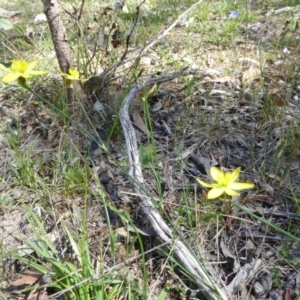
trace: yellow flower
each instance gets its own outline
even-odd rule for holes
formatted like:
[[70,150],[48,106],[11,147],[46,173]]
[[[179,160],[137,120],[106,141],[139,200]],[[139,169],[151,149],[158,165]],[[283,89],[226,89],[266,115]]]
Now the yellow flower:
[[61,73],[63,77],[67,80],[72,81],[76,80],[80,80],[79,75],[80,75],[78,70],[76,69],[74,69],[70,68],[69,70],[69,74],[63,73],[63,72]]
[[232,172],[224,172],[215,167],[211,167],[210,171],[212,179],[217,183],[206,183],[201,180],[197,178],[197,180],[203,187],[213,188],[208,192],[207,197],[209,199],[215,199],[225,193],[231,196],[238,196],[241,195],[234,190],[239,190],[250,189],[254,187],[254,183],[239,182],[235,182],[238,178],[240,173],[241,167],[239,167]]
[[12,60],[11,66],[10,67],[6,67],[2,64],[0,64],[0,70],[7,72],[7,73],[2,79],[3,83],[8,83],[17,80],[21,82],[25,83],[26,79],[30,78],[33,76],[43,75],[49,72],[45,71],[39,71],[33,70],[37,64],[38,62],[37,60],[30,63],[29,63],[25,60]]
[[66,83],[69,88],[73,88],[73,81],[86,81],[86,79],[82,79],[79,77],[80,75],[78,70],[74,68],[75,69],[70,68],[69,70],[69,74],[68,74],[61,72],[61,74],[65,79]]

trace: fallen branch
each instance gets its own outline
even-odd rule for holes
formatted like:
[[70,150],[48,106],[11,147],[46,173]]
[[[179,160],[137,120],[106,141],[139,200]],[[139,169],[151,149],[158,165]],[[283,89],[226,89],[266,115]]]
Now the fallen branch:
[[208,274],[208,273],[199,263],[193,254],[189,250],[187,246],[177,237],[173,235],[172,231],[165,222],[150,199],[149,195],[146,191],[139,155],[135,130],[129,116],[130,106],[138,93],[142,91],[146,87],[172,80],[181,76],[194,74],[201,75],[208,75],[210,72],[186,68],[168,75],[155,78],[149,78],[142,84],[140,83],[133,86],[124,100],[124,102],[120,112],[120,119],[126,143],[129,163],[129,171],[128,171],[133,183],[135,193],[139,196],[139,206],[142,217],[147,219],[155,231],[161,244],[167,245],[169,249],[172,249],[174,255],[182,264],[194,277],[195,282],[210,299],[227,299],[225,292],[221,289],[217,287]]

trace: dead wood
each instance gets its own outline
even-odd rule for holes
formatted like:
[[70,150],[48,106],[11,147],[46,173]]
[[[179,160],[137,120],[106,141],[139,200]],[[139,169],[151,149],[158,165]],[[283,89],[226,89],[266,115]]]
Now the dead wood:
[[140,83],[133,86],[124,100],[124,102],[120,112],[120,119],[126,143],[129,163],[129,172],[134,188],[135,192],[138,196],[138,204],[143,218],[147,219],[155,231],[160,242],[168,246],[169,250],[172,250],[173,254],[181,263],[194,277],[195,283],[207,294],[209,299],[228,299],[224,291],[215,285],[205,269],[199,263],[183,241],[172,233],[172,229],[170,229],[158,212],[151,200],[150,194],[145,187],[145,182],[143,176],[139,155],[135,130],[131,121],[129,113],[130,106],[138,93],[142,91],[145,87],[151,86],[155,84],[159,84],[186,75],[197,74],[208,75],[210,72],[186,68],[185,69],[160,77],[147,79],[143,84]]

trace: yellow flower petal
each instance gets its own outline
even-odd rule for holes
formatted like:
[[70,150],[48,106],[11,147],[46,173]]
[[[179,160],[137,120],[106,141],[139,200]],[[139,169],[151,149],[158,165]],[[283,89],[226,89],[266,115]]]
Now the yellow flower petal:
[[2,80],[4,83],[8,83],[16,80],[20,77],[21,74],[19,73],[9,73],[5,75],[2,79]]
[[28,71],[33,70],[36,66],[38,62],[38,60],[36,60],[32,62],[27,65],[26,71]]
[[29,63],[25,60],[12,60],[12,62],[10,68],[6,68],[5,66],[1,65],[0,64],[0,69],[8,73],[2,79],[3,82],[7,83],[16,80],[20,83],[21,82],[26,82],[26,79],[30,78],[33,76],[38,75],[42,75],[48,73],[45,71],[36,71],[32,69],[37,65],[37,60],[30,63]]
[[22,77],[26,79],[31,78],[33,75],[26,73],[21,73],[20,77]]
[[226,172],[224,176],[224,182],[222,182],[226,185],[231,182],[230,178],[231,180],[231,174],[233,173],[229,172]]
[[222,183],[224,180],[224,173],[222,171],[215,167],[211,167],[210,172],[211,176],[215,182]]
[[209,199],[215,199],[219,197],[224,193],[225,189],[223,188],[213,188],[208,192],[207,197]]
[[205,187],[211,188],[218,187],[219,187],[219,185],[215,183],[210,184],[212,183],[206,183],[201,180],[197,178],[195,179],[199,182],[198,183]]
[[236,168],[230,175],[230,179],[229,180],[230,182],[234,182],[238,179],[241,169],[241,167]]
[[225,193],[228,195],[233,196],[239,196],[240,194],[230,188],[226,187],[225,189]]
[[12,60],[11,68],[10,72],[17,72],[21,73],[25,72],[28,66],[28,62],[25,60]]
[[254,184],[253,183],[239,182],[233,182],[228,185],[228,188],[232,189],[237,190],[252,189],[254,186]]
[[71,76],[72,77],[75,79],[79,79],[79,71],[75,69],[69,69],[69,73]]
[[28,71],[24,74],[26,75],[27,74],[32,76],[37,75],[43,75],[48,73],[48,71],[44,71],[30,70],[32,71]]
[[212,178],[214,179],[215,183],[206,183],[201,180],[197,178],[197,180],[202,186],[207,187],[212,189],[207,194],[208,199],[215,199],[219,197],[224,193],[230,196],[237,196],[241,195],[237,191],[246,189],[250,189],[254,187],[254,184],[250,183],[242,182],[234,182],[238,179],[241,169],[240,167],[236,168],[233,172],[225,172],[215,167],[211,167],[210,173]]
[[5,67],[4,65],[0,64],[0,70],[7,72],[11,72],[10,68]]
[[73,81],[76,80],[80,80],[79,75],[80,75],[78,70],[76,69],[74,69],[70,68],[68,72],[68,74],[61,72],[62,76],[67,80]]

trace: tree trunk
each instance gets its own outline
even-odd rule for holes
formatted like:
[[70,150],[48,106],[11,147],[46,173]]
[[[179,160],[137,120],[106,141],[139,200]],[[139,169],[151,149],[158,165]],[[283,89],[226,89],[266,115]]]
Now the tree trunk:
[[[69,68],[73,66],[72,56],[71,51],[69,46],[66,34],[66,30],[62,21],[59,11],[58,4],[56,0],[42,0],[45,15],[46,15],[51,34],[52,39],[59,65],[61,72],[68,74]],[[86,94],[81,86],[80,82],[74,82],[73,85],[75,94],[78,95],[81,100],[86,100]],[[68,88],[68,98],[71,99],[72,90]]]

